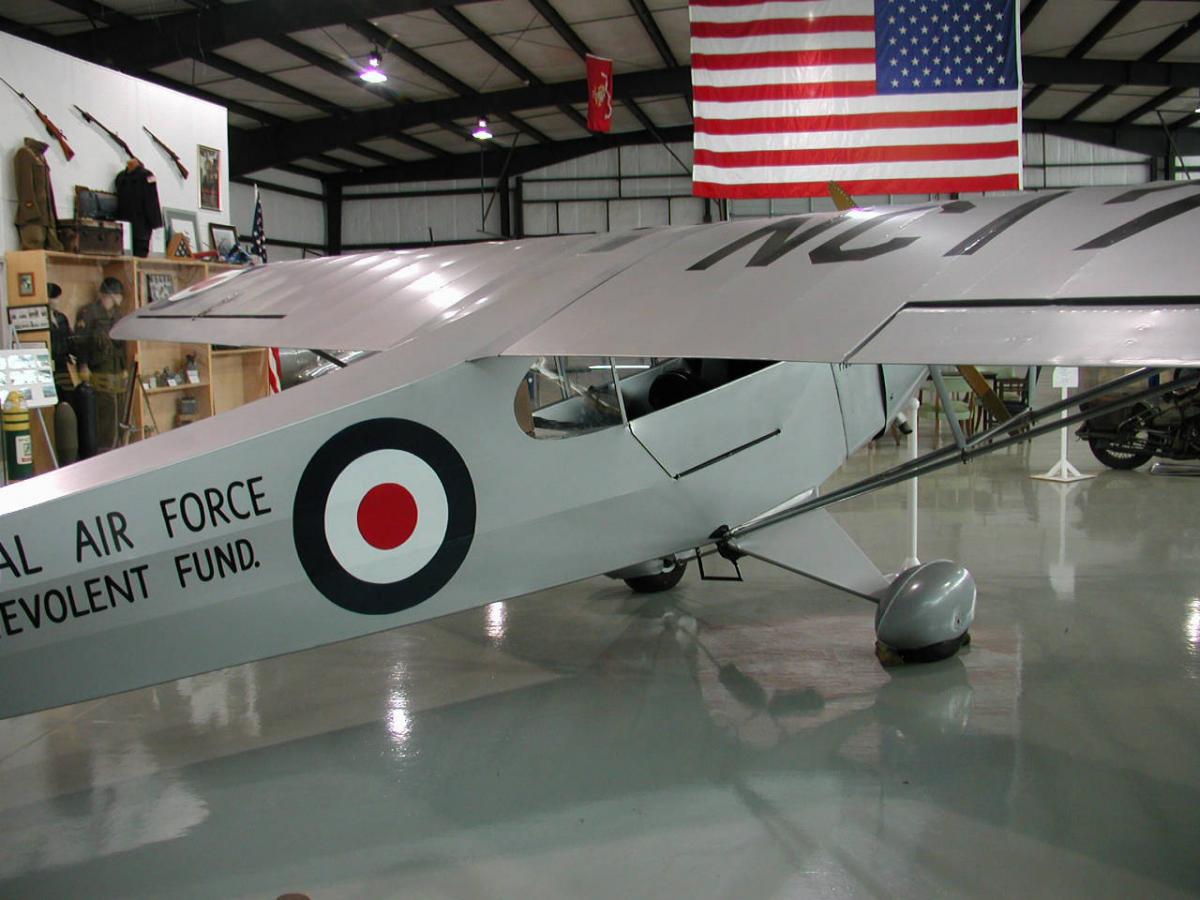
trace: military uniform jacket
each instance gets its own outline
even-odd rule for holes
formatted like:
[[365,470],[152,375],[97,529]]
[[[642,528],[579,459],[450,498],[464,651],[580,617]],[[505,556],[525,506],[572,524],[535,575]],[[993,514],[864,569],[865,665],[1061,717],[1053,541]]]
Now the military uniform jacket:
[[95,300],[80,310],[77,316],[72,344],[74,354],[78,362],[94,372],[119,372],[124,370],[126,365],[125,342],[111,340],[109,333],[112,327],[122,315],[116,306],[110,311],[105,310],[100,300]]
[[15,219],[16,226],[40,225],[53,230],[56,226],[56,209],[49,172],[49,167],[44,155],[48,145],[27,137],[23,146],[17,150],[13,160],[18,204]]
[[132,170],[123,170],[115,176],[115,186],[118,199],[118,217],[131,223],[133,234],[148,236],[154,229],[162,227],[163,223],[155,176],[142,165]]

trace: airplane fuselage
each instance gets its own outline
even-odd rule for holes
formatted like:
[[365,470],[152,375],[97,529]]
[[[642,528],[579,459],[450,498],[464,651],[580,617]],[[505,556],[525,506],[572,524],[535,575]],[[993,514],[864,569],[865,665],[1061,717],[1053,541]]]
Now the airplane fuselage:
[[[844,367],[780,362],[673,406],[579,436],[540,440],[521,430],[512,399],[533,361],[528,358],[492,358],[465,363],[399,387],[385,387],[399,350],[382,353],[332,377],[18,486],[24,505],[0,516],[0,713],[6,717],[370,633],[529,593],[699,545],[720,525],[739,523],[824,481],[852,451],[878,432],[916,385],[920,367]],[[303,409],[309,397],[312,415],[191,455],[187,434],[199,439],[248,428],[275,403]],[[364,400],[334,406],[329,385],[344,379]]]

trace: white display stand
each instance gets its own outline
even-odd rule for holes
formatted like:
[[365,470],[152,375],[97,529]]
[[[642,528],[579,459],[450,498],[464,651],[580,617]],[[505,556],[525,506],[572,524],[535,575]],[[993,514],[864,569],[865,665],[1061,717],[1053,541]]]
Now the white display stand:
[[[914,477],[909,480],[908,492],[910,553],[902,564],[901,572],[921,564],[917,555],[918,535],[918,478]],[[919,399],[914,396],[910,401],[908,413],[911,430],[908,436],[908,455],[910,460],[915,460],[918,456],[919,409],[920,405]]]
[[[1067,430],[1064,426],[1060,431],[1060,458],[1047,472],[1031,476],[1032,478],[1060,483],[1072,483],[1096,477],[1095,474],[1083,474],[1071,464],[1067,457]],[[1067,399],[1070,388],[1079,387],[1079,372],[1077,367],[1056,367],[1053,371],[1052,386],[1060,388],[1062,400]],[[1065,420],[1068,416],[1068,411],[1064,408],[1059,417]]]

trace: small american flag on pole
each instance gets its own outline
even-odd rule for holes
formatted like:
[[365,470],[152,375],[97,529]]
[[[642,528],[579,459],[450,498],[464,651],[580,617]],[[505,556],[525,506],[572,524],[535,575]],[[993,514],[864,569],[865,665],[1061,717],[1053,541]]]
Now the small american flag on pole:
[[267,364],[268,389],[270,394],[280,393],[282,389],[280,372],[281,368],[280,353],[279,348],[275,347],[268,347]]
[[823,196],[828,181],[837,181],[853,194],[938,193],[1019,189],[1021,174],[1019,44],[1013,0],[690,0],[694,123],[694,192],[700,196],[735,198]]
[[261,197],[257,187],[255,191],[255,205],[251,236],[253,253],[261,258],[264,264],[268,262],[264,221]]
[[[261,258],[263,264],[268,263],[265,230],[261,196],[256,186],[255,193],[255,205],[251,236],[253,253]],[[280,373],[281,369],[280,352],[278,347],[268,347],[267,352],[267,370],[268,390],[269,394],[275,394],[281,392],[282,388]]]

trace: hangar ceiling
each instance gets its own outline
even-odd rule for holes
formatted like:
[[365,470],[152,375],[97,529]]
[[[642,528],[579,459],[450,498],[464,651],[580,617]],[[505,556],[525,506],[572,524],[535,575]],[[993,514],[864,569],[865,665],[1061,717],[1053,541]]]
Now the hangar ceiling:
[[[520,173],[610,146],[691,139],[688,11],[686,0],[151,0],[0,0],[0,29],[228,107],[230,112],[230,170],[234,177],[273,167],[344,185]],[[1169,131],[1179,153],[1200,153],[1200,3],[1181,0],[1024,0],[1022,18],[1025,128],[1170,158]],[[612,134],[595,136],[585,129],[584,55],[590,52],[614,59],[616,107]],[[387,83],[367,86],[357,75],[374,48],[381,52]],[[470,133],[478,116],[487,116],[496,138],[483,152]]]

